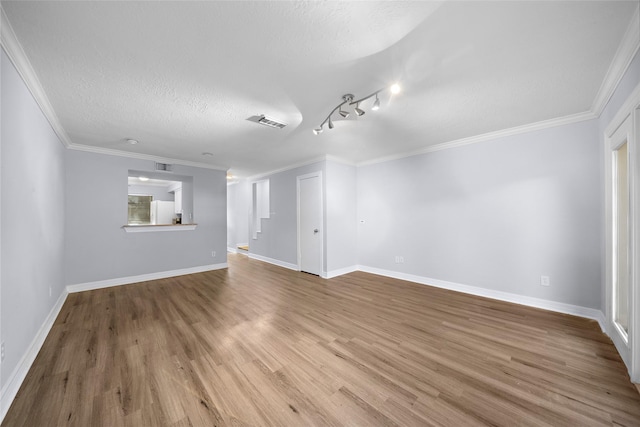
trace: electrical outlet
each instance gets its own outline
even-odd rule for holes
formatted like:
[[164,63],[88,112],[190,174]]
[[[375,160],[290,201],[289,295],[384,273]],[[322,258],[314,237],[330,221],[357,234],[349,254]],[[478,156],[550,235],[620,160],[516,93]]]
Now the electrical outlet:
[[211,254],[211,256],[215,258],[216,256],[216,251],[212,251]]
[[541,276],[540,281],[540,285],[542,286],[546,286],[546,287],[550,286],[550,280],[549,276]]
[[404,263],[404,257],[402,256],[395,256],[395,263],[401,264]]
[[49,286],[49,297],[52,297],[52,288],[53,287]]
[[0,345],[0,361],[4,361],[5,357],[5,344],[3,341]]

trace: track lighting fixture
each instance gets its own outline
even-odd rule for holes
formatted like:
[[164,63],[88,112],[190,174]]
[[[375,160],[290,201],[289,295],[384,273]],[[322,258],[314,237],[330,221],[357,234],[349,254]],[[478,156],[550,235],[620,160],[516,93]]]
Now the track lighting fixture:
[[[376,112],[380,107],[380,101],[378,94],[384,89],[381,89],[374,92],[369,95],[357,100],[354,100],[354,95],[350,94],[346,94],[342,96],[343,101],[334,108],[320,125],[319,127],[313,130],[315,135],[322,133],[324,124],[328,124],[329,129],[333,129],[334,125],[332,119],[332,115],[337,111],[343,118],[347,118],[350,113],[341,108],[346,104],[350,106],[355,105],[354,111],[357,116],[361,116],[365,114],[364,110],[360,108],[360,103],[369,99],[375,96],[375,100],[371,109]],[[390,89],[393,95],[399,93],[400,89],[399,84],[394,84]]]
[[342,106],[349,103],[353,100],[354,96],[351,94],[344,94],[343,97],[343,101],[330,112],[330,113],[320,125],[319,127],[313,130],[314,134],[317,135],[321,133],[325,124],[328,124],[329,129],[333,129],[334,125],[331,118],[332,114],[339,110],[342,117],[346,118],[350,114],[347,112],[342,110]]
[[376,94],[376,98],[372,107],[373,112],[374,111],[377,111],[380,107],[380,103],[377,92]]
[[363,110],[359,107],[361,102],[365,101],[375,96],[376,100],[372,106],[372,110],[378,110],[380,106],[380,103],[378,97],[378,93],[382,91],[382,89],[379,90],[367,96],[355,101],[350,102],[349,106],[350,105],[357,105],[354,109],[355,113],[359,116],[365,115],[365,111]]

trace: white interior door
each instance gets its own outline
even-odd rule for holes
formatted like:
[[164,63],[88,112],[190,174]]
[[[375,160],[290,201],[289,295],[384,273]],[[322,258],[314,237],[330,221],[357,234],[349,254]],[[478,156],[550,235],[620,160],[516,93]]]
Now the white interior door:
[[301,271],[317,275],[321,275],[323,256],[323,228],[322,199],[322,190],[321,177],[320,173],[298,176],[298,263]]

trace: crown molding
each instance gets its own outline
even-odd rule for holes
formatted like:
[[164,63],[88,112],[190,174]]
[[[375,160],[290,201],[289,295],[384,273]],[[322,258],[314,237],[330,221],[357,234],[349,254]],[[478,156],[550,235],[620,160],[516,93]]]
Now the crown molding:
[[176,159],[165,158],[157,156],[123,151],[78,144],[73,143],[64,129],[47,96],[41,84],[8,19],[0,3],[0,44],[5,51],[55,133],[66,148],[75,150],[147,160],[165,163],[177,164],[194,167],[226,171],[228,168],[222,166]]
[[638,83],[635,88],[613,118],[611,120],[604,132],[604,136],[607,138],[611,138],[612,136],[622,124],[627,117],[632,114],[634,109],[640,108],[640,83]]
[[590,111],[558,118],[546,120],[534,123],[483,134],[433,145],[414,151],[402,153],[356,163],[356,166],[360,167],[404,158],[427,153],[488,141],[510,136],[527,133],[589,120],[597,118],[597,115]]
[[274,170],[266,172],[253,175],[246,178],[249,181],[254,181],[259,180],[266,177],[301,167],[325,161],[327,160],[327,156],[326,155],[318,157],[308,160],[290,165]]
[[18,40],[1,4],[0,5],[0,43],[37,103],[60,141],[68,148],[72,144],[68,135],[62,126],[27,56]]
[[326,155],[271,171],[258,174],[245,178],[250,181],[258,180],[265,177],[312,164],[323,161],[330,161],[358,167],[381,163],[447,149],[493,140],[500,138],[542,130],[549,128],[571,124],[598,118],[598,115],[588,110],[587,112],[579,113],[558,118],[546,120],[534,123],[460,139],[425,147],[418,150],[396,154],[359,162],[353,162],[331,155]]
[[117,156],[144,160],[148,160],[156,162],[181,165],[185,166],[225,171],[225,172],[230,168],[222,166],[171,158],[167,158],[143,153],[136,153],[125,151],[85,145],[71,143],[67,148],[73,150],[81,151],[99,154]]
[[636,53],[640,47],[640,5],[636,9],[613,59],[592,105],[591,110],[596,116],[600,116],[613,94],[618,85],[631,63]]
[[[592,119],[599,117],[607,104],[640,47],[640,5],[636,9],[596,96],[590,110],[586,112],[493,132],[434,145],[417,150],[360,162],[352,162],[328,155],[248,177],[249,181],[322,161],[331,161],[359,167],[471,144],[499,138]],[[68,149],[176,164],[194,167],[228,171],[229,168],[217,165],[161,157],[150,155],[78,144],[74,144],[62,126],[54,110],[3,9],[0,3],[0,44],[5,51],[60,140]]]
[[598,118],[602,113],[636,54],[640,48],[640,4],[634,13],[605,76],[598,92],[589,111],[506,129],[451,141],[430,146],[417,150],[354,163],[357,167],[370,165],[428,153],[496,139],[509,136],[536,131]]
[[342,164],[348,166],[356,166],[356,163],[340,157],[332,155],[326,155],[325,158],[326,161],[330,161],[334,163],[337,163]]
[[252,175],[246,178],[242,178],[251,181],[258,180],[265,177],[290,170],[320,162],[329,161],[346,165],[351,166],[357,166],[357,163],[350,161],[346,159],[331,155],[324,155],[290,165],[277,169]]

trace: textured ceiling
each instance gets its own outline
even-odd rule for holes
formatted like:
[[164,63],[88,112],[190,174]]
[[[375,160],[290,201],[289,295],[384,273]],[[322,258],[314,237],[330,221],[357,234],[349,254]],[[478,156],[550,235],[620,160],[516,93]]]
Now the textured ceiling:
[[[238,176],[248,176],[329,155],[357,163],[486,133],[590,111],[632,17],[637,13],[638,1],[500,2],[348,2],[286,1],[234,2],[147,1],[141,2],[83,1],[2,1],[3,9],[62,126],[72,143],[226,167]],[[361,97],[397,81],[404,87],[402,93],[392,97],[387,90],[381,92],[382,109],[357,118],[334,120],[335,128],[316,136],[312,132],[347,92]],[[262,113],[288,123],[282,130],[261,126],[245,119]],[[126,137],[141,141],[136,146],[125,143]]]

